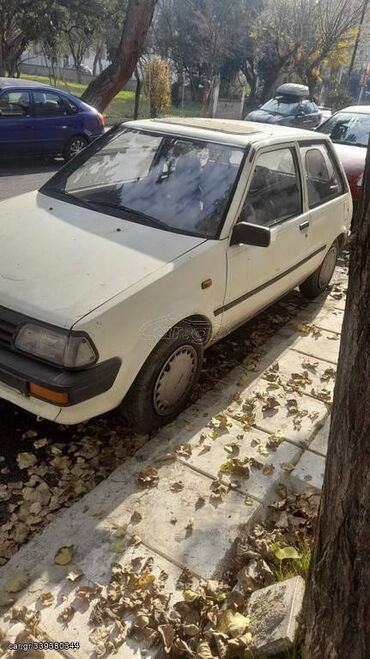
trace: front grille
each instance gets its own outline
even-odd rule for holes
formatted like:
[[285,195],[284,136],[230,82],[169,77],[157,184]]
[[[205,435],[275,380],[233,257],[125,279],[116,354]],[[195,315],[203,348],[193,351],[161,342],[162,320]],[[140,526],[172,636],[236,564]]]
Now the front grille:
[[22,323],[26,320],[26,317],[18,313],[5,308],[0,306],[0,347],[10,348],[18,327]]

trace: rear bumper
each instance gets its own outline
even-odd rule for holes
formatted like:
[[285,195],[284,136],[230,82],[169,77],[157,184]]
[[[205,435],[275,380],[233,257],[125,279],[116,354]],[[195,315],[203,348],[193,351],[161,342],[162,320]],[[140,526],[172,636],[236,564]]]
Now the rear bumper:
[[59,407],[69,407],[91,399],[109,390],[113,385],[121,365],[120,358],[113,358],[82,371],[69,371],[36,361],[26,356],[0,348],[0,398],[1,396],[1,382],[29,399],[36,398],[47,400],[43,396],[31,395],[30,390],[31,383],[48,390],[66,395],[66,403],[58,402],[54,404],[48,400],[48,405],[53,404]]

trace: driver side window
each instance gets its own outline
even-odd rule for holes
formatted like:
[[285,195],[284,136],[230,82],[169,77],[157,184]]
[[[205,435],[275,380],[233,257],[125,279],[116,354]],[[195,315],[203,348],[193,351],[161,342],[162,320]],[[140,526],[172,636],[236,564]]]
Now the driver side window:
[[302,211],[301,190],[299,175],[294,150],[290,148],[284,148],[261,154],[257,159],[251,181],[239,221],[243,221],[269,227],[295,216],[299,215]]

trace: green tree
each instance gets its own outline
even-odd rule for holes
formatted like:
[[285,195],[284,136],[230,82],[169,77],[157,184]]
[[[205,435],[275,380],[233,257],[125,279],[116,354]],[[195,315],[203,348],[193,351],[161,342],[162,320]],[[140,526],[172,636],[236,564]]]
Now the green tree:
[[0,76],[7,75],[12,76],[16,74],[20,58],[22,53],[32,41],[36,40],[51,27],[51,18],[50,14],[54,4],[55,0],[0,0]]

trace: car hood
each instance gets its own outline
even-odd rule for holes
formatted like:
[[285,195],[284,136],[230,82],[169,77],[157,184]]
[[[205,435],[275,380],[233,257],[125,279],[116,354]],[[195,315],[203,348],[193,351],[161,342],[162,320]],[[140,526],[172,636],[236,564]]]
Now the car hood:
[[113,297],[146,279],[185,253],[202,243],[204,239],[172,233],[110,216],[53,198],[37,192],[32,192],[0,203],[0,305],[59,326],[69,328],[78,320]]
[[367,149],[364,147],[360,147],[342,144],[338,144],[334,143],[334,147],[346,173],[350,177],[354,176],[358,177],[362,173],[364,169]]
[[247,115],[246,120],[260,122],[264,123],[279,124],[283,123],[285,119],[289,124],[289,120],[286,116],[285,118],[280,115],[273,115],[261,110],[256,110],[251,112]]

